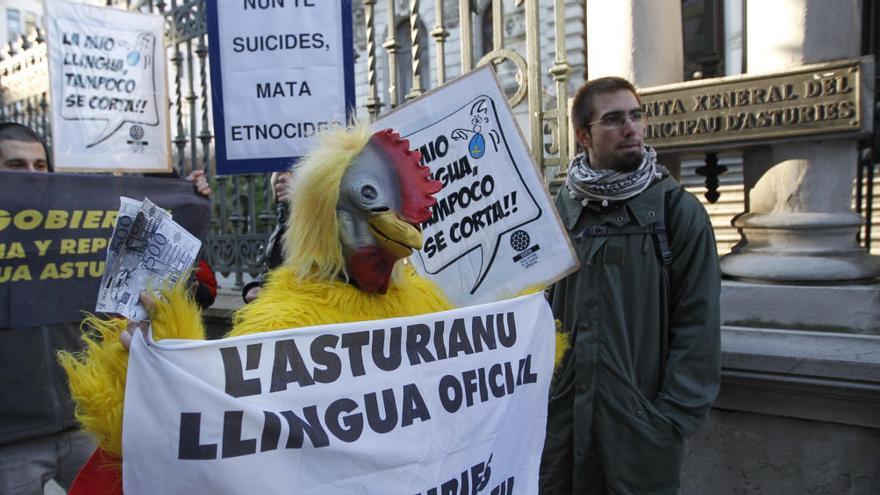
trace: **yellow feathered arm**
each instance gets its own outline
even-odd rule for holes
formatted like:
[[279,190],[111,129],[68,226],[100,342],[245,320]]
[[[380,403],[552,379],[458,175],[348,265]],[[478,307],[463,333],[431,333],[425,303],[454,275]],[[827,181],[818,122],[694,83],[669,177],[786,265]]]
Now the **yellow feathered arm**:
[[570,339],[568,334],[561,331],[561,320],[555,320],[556,327],[555,336],[556,341],[554,361],[554,370],[559,368],[559,366],[566,354],[569,350],[570,346]]
[[417,275],[410,265],[401,268],[399,276],[390,286],[385,295],[367,293],[341,280],[301,280],[295,269],[285,265],[271,272],[265,286],[256,300],[237,311],[234,317],[234,326],[228,337],[298,327],[381,319],[422,314],[447,310],[452,308],[442,291],[432,282]]
[[[96,436],[100,447],[110,454],[122,456],[122,423],[125,383],[129,352],[123,348],[119,340],[120,333],[126,329],[128,319],[101,319],[95,316],[89,316],[82,322],[83,338],[87,348],[81,353],[73,354],[63,351],[58,353],[58,358],[68,377],[72,397],[76,403],[76,417],[85,430]],[[204,339],[205,334],[199,308],[189,295],[185,282],[189,278],[181,276],[181,282],[168,291],[163,292],[152,315],[152,330],[155,341],[170,338],[183,339]]]

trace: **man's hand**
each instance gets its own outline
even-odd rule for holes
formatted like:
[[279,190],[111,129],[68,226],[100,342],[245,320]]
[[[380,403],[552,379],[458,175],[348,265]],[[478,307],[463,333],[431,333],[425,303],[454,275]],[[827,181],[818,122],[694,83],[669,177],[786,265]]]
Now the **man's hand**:
[[[150,322],[146,320],[141,321],[129,321],[128,327],[120,334],[119,339],[122,345],[126,350],[130,349],[131,343],[135,332],[140,331],[146,333],[149,327]],[[153,296],[146,292],[141,292],[139,298],[140,303],[141,303],[150,315],[156,310],[156,301]]]
[[256,299],[259,294],[261,290],[261,286],[254,286],[246,293],[244,297],[245,303],[249,303]]
[[289,183],[291,176],[290,172],[282,172],[274,174],[273,178],[273,185],[276,202],[289,202],[290,197],[289,194]]
[[196,193],[204,197],[211,198],[212,190],[206,178],[203,170],[194,170],[185,178],[192,183]]

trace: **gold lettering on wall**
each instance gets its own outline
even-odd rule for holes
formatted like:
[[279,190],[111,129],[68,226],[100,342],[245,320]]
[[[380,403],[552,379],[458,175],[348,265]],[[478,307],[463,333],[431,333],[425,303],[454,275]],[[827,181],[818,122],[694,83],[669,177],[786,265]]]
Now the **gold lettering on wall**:
[[719,143],[754,142],[789,137],[860,131],[862,122],[859,100],[861,89],[859,60],[854,60],[807,67],[784,73],[761,76],[739,76],[646,89],[640,92],[643,107],[647,115],[646,142],[658,149],[672,149],[702,146]]

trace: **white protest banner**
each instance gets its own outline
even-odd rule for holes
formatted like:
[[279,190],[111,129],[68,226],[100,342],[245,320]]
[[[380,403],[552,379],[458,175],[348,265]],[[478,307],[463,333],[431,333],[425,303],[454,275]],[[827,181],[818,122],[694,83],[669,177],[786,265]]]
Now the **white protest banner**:
[[46,0],[46,8],[52,117],[52,146],[55,169],[59,171],[96,171],[163,172],[170,171],[171,165],[168,136],[166,75],[163,38],[165,21],[163,16],[66,2],[61,0]]
[[416,269],[440,285],[453,302],[460,306],[497,300],[515,295],[528,288],[550,284],[577,269],[579,264],[539,171],[533,161],[491,68],[486,66],[469,73],[389,113],[374,124],[375,129],[392,128],[410,141],[411,148],[422,153],[422,163],[431,168],[432,176],[443,184],[430,220],[422,224],[424,247],[412,257]]
[[249,173],[285,170],[308,151],[315,134],[333,124],[345,124],[355,104],[351,0],[240,0],[206,2],[208,26],[217,168],[219,174]]
[[138,332],[131,349],[126,386],[123,440],[123,482],[125,495],[218,493],[263,495],[297,493],[301,495],[362,494],[442,495],[454,493],[537,494],[540,459],[545,435],[548,393],[555,345],[553,317],[542,293],[496,303],[412,317],[303,328],[211,341],[151,341]]

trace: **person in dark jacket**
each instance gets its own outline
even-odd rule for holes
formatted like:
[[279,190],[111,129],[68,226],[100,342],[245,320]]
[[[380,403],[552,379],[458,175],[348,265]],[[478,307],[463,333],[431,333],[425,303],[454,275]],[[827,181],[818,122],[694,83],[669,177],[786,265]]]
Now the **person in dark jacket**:
[[260,274],[242,288],[242,297],[245,303],[250,303],[259,295],[268,272],[281,265],[283,258],[282,241],[288,214],[289,193],[288,188],[289,181],[291,176],[289,172],[272,173],[270,181],[274,194],[274,199],[276,203],[277,213],[276,224],[268,239],[264,252],[264,269]]
[[693,433],[705,418],[718,391],[720,379],[720,280],[715,241],[709,218],[699,201],[680,187],[656,161],[656,153],[644,144],[645,115],[634,87],[624,79],[610,77],[587,82],[575,96],[571,117],[578,143],[586,150],[570,163],[566,183],[557,194],[557,206],[583,267],[555,285],[551,298],[552,308],[572,346],[555,372],[550,392],[547,432],[540,474],[541,494],[665,494],[678,492],[684,438]]
[[[30,495],[43,493],[43,485],[52,479],[65,489],[69,487],[80,468],[90,456],[96,445],[93,439],[81,432],[73,415],[74,408],[65,375],[55,359],[55,353],[60,350],[79,352],[82,347],[78,322],[24,328],[0,328],[0,495]],[[13,123],[0,123],[0,172],[8,170],[35,173],[45,173],[51,170],[45,146],[39,135],[27,127]]]
[[[79,430],[79,424],[74,418],[74,409],[66,377],[56,359],[57,351],[78,352],[83,350],[79,321],[25,328],[0,328],[0,495],[23,495],[42,494],[45,483],[54,479],[63,489],[68,489],[82,466],[98,445],[94,439]],[[0,123],[0,171],[43,173],[52,171],[44,141],[37,133],[25,126],[14,123]],[[216,295],[217,285],[214,274],[207,262],[201,259],[193,274],[193,294],[200,307],[205,308],[212,304]],[[195,171],[186,178],[193,184],[194,193],[210,198],[212,191],[202,171]]]

